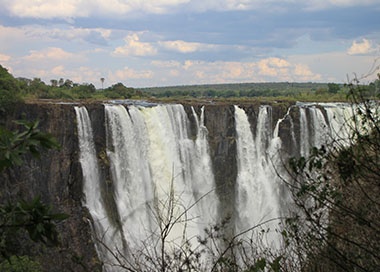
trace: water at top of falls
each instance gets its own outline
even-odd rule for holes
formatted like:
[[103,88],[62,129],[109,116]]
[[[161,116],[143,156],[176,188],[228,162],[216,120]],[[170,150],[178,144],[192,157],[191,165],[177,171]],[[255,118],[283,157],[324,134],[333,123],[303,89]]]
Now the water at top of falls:
[[142,100],[124,99],[119,99],[117,100],[109,100],[108,99],[107,104],[122,105],[131,105],[145,107],[153,107],[159,105],[156,103],[150,102]]

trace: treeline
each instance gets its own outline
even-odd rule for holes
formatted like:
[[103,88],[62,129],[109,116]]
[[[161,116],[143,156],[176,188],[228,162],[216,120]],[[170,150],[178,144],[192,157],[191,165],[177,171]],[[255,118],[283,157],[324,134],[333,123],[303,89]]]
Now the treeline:
[[179,97],[208,98],[235,98],[239,97],[243,98],[272,97],[289,97],[293,98],[303,96],[307,96],[324,95],[328,93],[333,94],[337,94],[344,93],[343,85],[332,83],[327,84],[323,83],[297,83],[282,82],[278,83],[247,83],[225,84],[203,85],[182,86],[164,87],[148,88],[142,89],[144,92],[158,98]]
[[116,99],[114,98],[126,99],[143,96],[143,93],[133,88],[127,87],[120,83],[115,84],[105,89],[98,89],[91,83],[78,84],[68,79],[64,80],[51,80],[52,84],[48,85],[46,84],[38,78],[34,78],[33,80],[22,78],[18,78],[17,80],[23,95],[24,96],[29,98],[48,99],[88,99],[92,98],[97,99]]
[[[178,98],[182,97],[197,98],[266,98],[271,97],[288,99],[316,101],[346,100],[349,88],[345,84],[327,83],[297,83],[281,82],[279,83],[247,83],[208,85],[176,86],[164,87],[156,87],[140,89],[145,93],[158,98]],[[376,96],[380,85],[377,79],[376,81],[368,85],[362,86],[364,94],[370,97]]]
[[0,96],[1,104],[4,105],[25,99],[60,99],[64,100],[87,99],[120,99],[139,98],[144,97],[143,92],[123,85],[121,82],[104,89],[98,89],[91,83],[78,84],[69,79],[51,80],[51,85],[48,85],[39,78],[30,79],[24,78],[14,78],[5,68],[0,65]]
[[[2,104],[8,104],[13,101],[25,99],[58,99],[65,100],[88,99],[100,100],[105,99],[127,99],[156,98],[161,99],[168,98],[172,99],[191,98],[223,99],[236,98],[244,99],[257,98],[269,98],[308,101],[342,101],[346,99],[349,88],[345,84],[327,83],[291,83],[287,82],[273,83],[248,83],[201,85],[177,86],[164,87],[146,88],[137,89],[124,86],[121,82],[104,89],[98,89],[91,83],[86,83],[78,84],[69,79],[51,79],[49,85],[44,82],[39,78],[28,79],[26,78],[15,78],[4,68],[0,64],[0,99]],[[360,86],[363,90],[363,94],[368,97],[377,97],[379,88],[379,79],[367,85]]]

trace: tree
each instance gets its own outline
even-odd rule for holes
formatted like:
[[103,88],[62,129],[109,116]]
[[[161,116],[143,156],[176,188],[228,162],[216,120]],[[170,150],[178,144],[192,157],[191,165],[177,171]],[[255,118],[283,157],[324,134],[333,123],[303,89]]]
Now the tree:
[[299,212],[287,220],[286,231],[288,237],[293,244],[293,256],[297,256],[298,262],[302,271],[377,271],[380,266],[380,246],[378,242],[380,238],[380,108],[378,100],[369,100],[365,93],[366,89],[356,80],[348,85],[350,98],[352,102],[353,117],[347,120],[345,126],[349,128],[350,133],[348,137],[335,137],[332,145],[313,149],[309,157],[294,158],[290,160],[289,171],[289,177],[283,178],[291,189],[294,201]]
[[17,81],[12,75],[8,73],[7,69],[6,69],[0,65],[0,114],[5,113],[8,109],[12,108],[15,103],[21,102],[20,89],[17,82]]
[[102,86],[102,91],[104,88],[104,84],[105,78],[103,77],[101,78],[100,79]]
[[338,84],[334,83],[328,83],[328,92],[332,94],[335,94],[339,92],[340,88],[340,86]]
[[57,87],[58,85],[58,81],[55,79],[51,79],[50,82],[51,82],[51,86],[53,87]]
[[65,86],[64,85],[64,79],[62,78],[60,78],[58,82],[59,87]]

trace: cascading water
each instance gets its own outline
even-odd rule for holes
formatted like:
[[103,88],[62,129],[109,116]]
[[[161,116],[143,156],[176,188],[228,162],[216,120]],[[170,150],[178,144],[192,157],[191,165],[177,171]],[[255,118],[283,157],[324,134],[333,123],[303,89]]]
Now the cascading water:
[[324,107],[328,118],[329,124],[329,130],[330,140],[334,140],[334,144],[341,145],[347,145],[350,143],[349,139],[351,138],[350,135],[354,126],[353,121],[353,108],[345,104],[329,103],[320,104]]
[[[281,216],[280,211],[278,189],[275,172],[272,169],[272,165],[267,153],[267,150],[271,143],[272,138],[271,117],[269,113],[269,107],[265,106],[260,107],[256,129],[256,137],[253,136],[248,118],[244,110],[235,105],[235,117],[237,140],[237,154],[238,174],[236,183],[235,216],[235,233],[242,233],[254,226],[257,226],[269,220],[269,222],[256,230],[266,229],[270,229],[267,236],[263,241],[265,246],[275,248],[279,247],[280,240],[275,230],[276,227],[271,220]],[[250,231],[245,238],[249,239],[252,234]],[[254,232],[256,236],[260,232]]]
[[[300,117],[300,156],[308,157],[311,147],[315,147],[319,148],[324,145],[339,144],[337,143],[344,145],[348,143],[347,140],[350,136],[351,130],[353,112],[351,107],[347,104],[331,103],[323,103],[317,104],[303,103],[299,103]],[[322,109],[325,113],[325,115],[323,114]]]
[[93,138],[93,134],[91,126],[91,122],[87,111],[85,107],[75,107],[76,114],[80,152],[80,162],[82,166],[83,180],[83,187],[84,195],[83,204],[89,211],[91,215],[93,223],[93,229],[95,234],[95,243],[98,254],[105,264],[105,269],[108,271],[117,271],[111,266],[106,265],[117,263],[111,252],[102,250],[103,248],[102,243],[108,246],[110,250],[122,249],[122,239],[119,231],[111,223],[107,214],[101,192],[100,178],[96,153]]
[[[190,122],[182,105],[151,105],[143,106],[106,104],[105,108],[107,143],[107,154],[110,164],[113,191],[107,193],[112,194],[115,209],[110,216],[105,203],[102,190],[104,182],[100,178],[90,119],[85,107],[75,107],[77,118],[80,149],[80,160],[83,171],[84,204],[90,212],[93,222],[94,236],[102,240],[96,245],[99,256],[105,264],[117,263],[115,256],[124,256],[131,262],[147,256],[154,256],[161,244],[160,236],[167,223],[174,223],[165,240],[174,245],[203,234],[203,229],[218,222],[221,214],[218,195],[215,190],[215,183],[208,142],[208,131],[204,123],[205,108],[200,108],[200,116],[191,108],[196,130],[196,138],[190,136]],[[237,178],[235,183],[234,216],[233,214],[235,236],[255,226],[260,225],[256,230],[268,230],[262,245],[274,249],[280,249],[282,241],[281,236],[277,231],[279,220],[274,220],[287,215],[291,200],[285,186],[278,180],[277,171],[283,166],[280,158],[282,150],[281,123],[286,120],[290,122],[290,144],[296,145],[294,126],[289,109],[284,118],[278,120],[273,130],[272,110],[271,106],[260,106],[256,124],[250,124],[246,113],[242,108],[235,106],[235,113]],[[287,150],[298,150],[300,156],[307,156],[312,146],[320,146],[325,143],[332,131],[339,131],[349,115],[343,107],[338,108],[333,105],[321,105],[301,104],[293,107],[299,110],[299,140],[298,147]],[[243,234],[242,239],[261,239],[256,231]],[[116,267],[105,265],[104,271],[119,271]]]
[[[114,189],[113,196],[119,220],[118,227],[114,227],[108,218],[102,198],[97,162],[92,136],[90,120],[84,107],[76,108],[81,154],[81,161],[84,177],[85,204],[89,210],[94,221],[100,225],[94,228],[97,237],[104,237],[103,246],[98,247],[100,258],[107,261],[117,263],[116,259],[106,257],[112,252],[118,256],[134,261],[141,257],[155,254],[161,242],[162,229],[172,224],[170,233],[165,238],[167,243],[181,243],[185,240],[190,240],[203,234],[204,227],[218,223],[219,200],[215,193],[215,185],[209,152],[207,137],[207,130],[203,122],[205,116],[202,108],[200,119],[193,109],[193,114],[196,121],[197,135],[194,141],[189,135],[189,121],[182,105],[160,105],[153,107],[126,106],[120,105],[105,105],[107,140],[107,153],[110,163],[112,182]],[[106,271],[119,271],[113,267],[105,267]]]
[[147,158],[146,160],[148,138],[146,138],[146,129],[137,109],[131,107],[128,113],[125,107],[120,105],[105,105],[107,132],[107,154],[109,158],[114,189],[114,196],[124,234],[130,250],[133,250],[141,244],[147,237],[146,232],[154,232],[152,219],[151,209],[154,197],[150,170]]

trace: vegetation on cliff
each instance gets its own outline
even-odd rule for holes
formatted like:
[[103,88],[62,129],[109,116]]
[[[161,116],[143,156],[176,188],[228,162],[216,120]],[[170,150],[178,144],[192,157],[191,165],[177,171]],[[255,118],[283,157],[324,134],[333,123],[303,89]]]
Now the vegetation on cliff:
[[378,271],[380,264],[380,174],[380,107],[379,102],[368,98],[366,91],[356,82],[348,85],[352,102],[353,117],[347,120],[346,126],[350,132],[348,137],[335,136],[333,144],[329,146],[323,146],[319,149],[315,148],[308,159],[303,157],[290,160],[289,177],[283,179],[292,190],[294,202],[301,213],[296,214],[293,218],[288,218],[286,228],[287,239],[293,244],[293,253],[300,265],[302,271],[359,271],[363,272]]
[[[40,271],[40,265],[26,256],[18,256],[21,242],[22,244],[26,234],[32,241],[49,245],[57,245],[59,242],[59,234],[56,228],[56,223],[67,218],[67,215],[59,213],[54,213],[51,206],[46,204],[38,196],[31,200],[17,199],[7,198],[7,192],[2,192],[0,196],[3,202],[0,206],[0,271]],[[21,182],[12,179],[9,169],[22,165],[25,156],[29,154],[36,158],[40,158],[42,149],[58,149],[59,145],[53,137],[49,134],[42,132],[38,129],[38,122],[14,121],[19,129],[9,130],[0,125],[0,180],[2,183],[7,182]],[[22,89],[18,86],[17,82],[5,69],[0,66],[0,111],[2,115],[16,103],[20,102],[21,95],[20,94]]]

